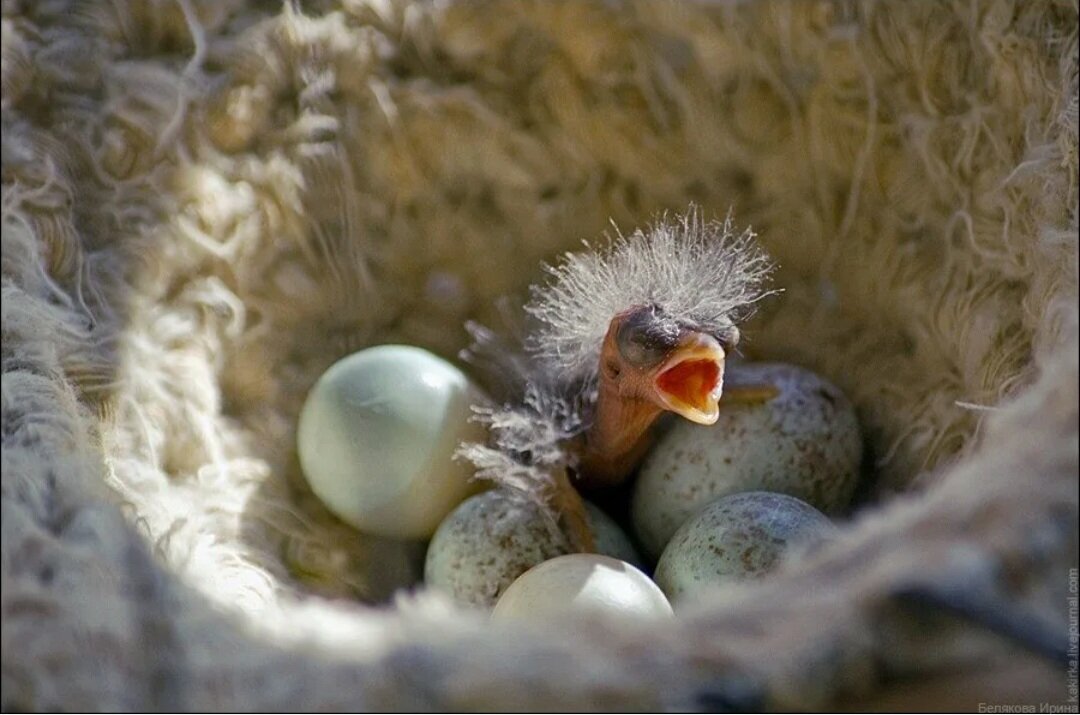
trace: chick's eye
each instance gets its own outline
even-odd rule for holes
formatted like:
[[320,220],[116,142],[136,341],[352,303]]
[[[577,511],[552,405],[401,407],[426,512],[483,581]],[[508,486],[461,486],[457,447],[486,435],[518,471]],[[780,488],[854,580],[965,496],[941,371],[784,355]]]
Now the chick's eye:
[[628,316],[618,330],[616,340],[620,356],[629,364],[638,367],[644,367],[654,365],[659,362],[677,346],[679,331],[677,325],[659,315],[655,309],[647,308],[638,311]]
[[648,366],[657,363],[663,358],[667,351],[635,341],[627,341],[619,346],[622,357],[629,363],[636,366]]

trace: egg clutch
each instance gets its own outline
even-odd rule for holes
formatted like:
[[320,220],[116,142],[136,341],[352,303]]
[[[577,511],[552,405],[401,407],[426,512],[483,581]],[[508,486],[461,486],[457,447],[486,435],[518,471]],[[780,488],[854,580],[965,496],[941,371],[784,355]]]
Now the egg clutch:
[[[535,618],[550,614],[610,614],[660,618],[709,590],[761,576],[829,539],[835,528],[829,518],[849,505],[858,479],[863,446],[853,406],[838,388],[809,370],[783,363],[733,363],[740,335],[737,325],[767,292],[762,287],[772,267],[748,230],[736,236],[730,221],[707,223],[694,213],[615,240],[605,250],[567,255],[524,308],[532,322],[521,346],[509,346],[486,328],[470,326],[476,344],[462,355],[475,367],[484,389],[454,364],[416,347],[382,344],[345,357],[330,367],[313,386],[302,409],[297,430],[299,464],[313,492],[336,516],[364,533],[397,539],[428,540],[424,583],[464,605],[490,610],[493,618]],[[627,508],[604,511],[615,493]]]
[[[645,615],[671,613],[671,606],[704,589],[765,574],[782,560],[828,537],[835,528],[825,515],[845,506],[855,486],[861,452],[857,421],[847,399],[833,386],[807,370],[782,364],[745,365],[731,372],[734,381],[770,379],[780,389],[776,396],[759,404],[721,406],[716,425],[675,424],[648,454],[632,490],[632,539],[608,514],[589,502],[584,503],[595,541],[595,554],[568,554],[566,541],[537,505],[519,504],[502,488],[483,489],[455,453],[460,440],[482,438],[482,428],[470,419],[469,405],[487,400],[460,370],[437,356],[414,347],[384,345],[352,354],[329,369],[311,392],[300,417],[299,448],[301,465],[314,493],[340,518],[364,532],[400,538],[429,539],[424,582],[466,605],[494,608],[494,616],[533,615],[560,610],[608,610]],[[641,557],[635,542],[656,561],[655,584],[646,575],[648,559]]]

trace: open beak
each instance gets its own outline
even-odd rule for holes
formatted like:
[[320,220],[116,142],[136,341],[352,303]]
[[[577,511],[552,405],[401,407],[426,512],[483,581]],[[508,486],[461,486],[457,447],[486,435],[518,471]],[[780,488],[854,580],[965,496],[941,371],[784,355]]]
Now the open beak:
[[660,366],[653,379],[653,386],[657,401],[662,407],[698,424],[711,425],[717,421],[719,414],[718,404],[722,391],[725,360],[726,355],[720,343],[710,335],[692,331],[685,336],[672,354]]

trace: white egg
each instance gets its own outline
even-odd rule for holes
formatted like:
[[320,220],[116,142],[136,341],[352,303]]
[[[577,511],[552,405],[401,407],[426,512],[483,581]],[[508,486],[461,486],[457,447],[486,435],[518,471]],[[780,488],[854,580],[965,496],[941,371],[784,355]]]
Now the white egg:
[[673,603],[708,587],[763,575],[777,566],[781,559],[799,548],[807,548],[829,536],[836,530],[828,518],[806,503],[789,496],[768,492],[745,492],[720,498],[700,510],[675,533],[661,556],[655,572],[655,581]]
[[846,507],[856,487],[862,453],[862,442],[853,406],[838,388],[810,371],[790,364],[768,363],[732,366],[725,381],[726,386],[764,384],[776,387],[780,393],[769,401],[754,405],[723,404],[716,425],[702,426],[680,419],[659,439],[643,463],[633,492],[631,512],[635,532],[645,550],[652,556],[658,555],[678,528],[697,510],[720,496],[746,491],[765,490],[787,494],[805,501],[828,514]]
[[660,588],[635,566],[613,558],[596,554],[570,554],[545,561],[526,572],[513,582],[496,604],[491,617],[499,619],[535,619],[587,615],[603,615],[640,618],[671,617],[672,608]]
[[418,538],[430,537],[442,519],[477,488],[470,480],[472,468],[453,456],[461,441],[484,441],[485,428],[470,420],[472,404],[481,403],[485,398],[460,370],[448,362],[420,348],[386,344],[361,351],[332,364],[312,388],[301,412],[298,428],[298,451],[302,470],[313,491],[330,510],[346,522],[363,531],[385,537]]
[[[510,584],[528,569],[548,559],[567,553],[570,546],[553,521],[546,517],[536,504],[510,499],[503,490],[494,489],[467,499],[442,522],[429,545],[425,563],[424,576],[426,584],[445,593],[464,605],[491,607]],[[593,505],[586,502],[586,509],[598,552],[639,563],[639,558],[629,539],[609,516]]]

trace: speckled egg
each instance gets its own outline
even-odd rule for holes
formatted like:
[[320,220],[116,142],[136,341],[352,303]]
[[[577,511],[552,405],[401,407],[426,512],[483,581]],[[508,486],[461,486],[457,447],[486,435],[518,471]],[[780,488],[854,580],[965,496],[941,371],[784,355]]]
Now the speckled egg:
[[[569,547],[564,537],[535,504],[512,501],[502,491],[495,489],[468,499],[449,515],[439,527],[428,548],[424,570],[426,584],[449,595],[461,604],[491,607],[507,587],[520,575],[537,564],[566,553]],[[639,564],[639,558],[630,541],[613,520],[592,504],[586,503],[590,525],[593,530],[598,552]]]
[[727,391],[738,385],[772,385],[779,392],[773,399],[756,404],[723,403],[717,423],[707,427],[682,420],[676,422],[657,442],[642,465],[632,498],[632,521],[643,548],[652,556],[658,555],[678,528],[698,509],[723,495],[754,490],[774,491],[796,497],[829,514],[847,506],[857,484],[863,444],[853,406],[838,388],[805,368],[778,363],[732,365],[725,381]]
[[672,616],[672,609],[667,599],[657,585],[636,567],[620,560],[597,554],[570,554],[546,561],[528,570],[512,583],[498,601],[492,613],[492,619],[543,619],[557,617],[598,615],[637,618],[663,618]]
[[595,551],[600,554],[609,556],[629,563],[638,568],[642,568],[642,560],[637,550],[628,536],[618,524],[600,508],[589,502],[584,502],[590,526],[593,531]]
[[303,406],[298,425],[298,454],[303,472],[314,493],[339,518],[364,532],[390,538],[424,538],[430,536],[444,517],[476,489],[470,466],[453,456],[462,441],[483,441],[486,437],[484,427],[471,420],[471,405],[485,401],[481,392],[454,365],[420,348],[398,345],[384,345],[357,352],[333,364],[313,386]]
[[830,536],[835,530],[834,525],[820,512],[804,502],[789,496],[768,492],[746,492],[723,497],[709,504],[683,525],[671,539],[660,558],[654,575],[656,582],[672,602],[677,602],[708,587],[763,575],[775,567],[783,557],[796,548],[807,548]]

